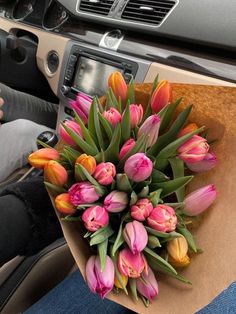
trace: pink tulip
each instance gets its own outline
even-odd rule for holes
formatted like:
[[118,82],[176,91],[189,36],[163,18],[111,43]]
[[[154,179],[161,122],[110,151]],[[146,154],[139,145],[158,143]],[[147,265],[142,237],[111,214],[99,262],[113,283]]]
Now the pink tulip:
[[142,120],[143,116],[143,108],[141,104],[140,105],[132,104],[130,106],[130,116],[131,124],[131,128],[134,128],[139,125],[139,124]]
[[[90,289],[93,293],[98,293],[103,300],[107,294],[113,289],[115,272],[113,263],[110,257],[106,255],[106,264],[105,268],[102,272],[101,269],[101,265],[99,256],[91,256],[88,260],[86,266],[86,280]],[[96,313],[96,308],[95,311]]]
[[139,278],[141,274],[143,271],[147,273],[148,273],[148,265],[146,260],[143,254],[139,253],[133,254],[131,250],[127,248],[121,250],[118,257],[118,268],[121,274],[132,278]]
[[121,159],[134,147],[136,143],[134,139],[130,138],[132,139],[127,140],[122,147],[119,154],[119,158]]
[[209,150],[209,146],[206,139],[200,136],[196,135],[194,135],[194,136],[183,144],[178,148],[179,158],[183,160],[184,162],[189,163],[195,163],[200,161],[204,159]]
[[89,182],[83,182],[79,183],[73,184],[69,190],[70,200],[73,205],[77,206],[81,204],[89,204],[94,202],[98,200],[99,198],[99,196],[96,191],[93,185]]
[[124,79],[122,74],[120,72],[116,71],[111,74],[108,79],[108,85],[112,90],[118,101],[119,97],[121,99],[123,103],[125,103],[127,96],[127,92],[128,90],[127,85]]
[[151,107],[154,113],[157,113],[170,102],[171,102],[172,98],[172,92],[171,87],[169,82],[165,80],[161,80],[163,81],[160,81],[152,95],[151,100]]
[[208,185],[198,189],[187,195],[184,201],[184,207],[183,211],[186,215],[191,216],[195,216],[201,213],[207,209],[214,201],[216,197],[216,190],[214,185]]
[[215,154],[210,152],[206,154],[203,160],[200,161],[195,163],[188,163],[186,164],[189,169],[194,172],[202,172],[207,171],[211,169],[216,166],[217,162],[217,159]]
[[148,274],[143,273],[141,276],[141,278],[136,279],[136,284],[138,292],[150,301],[152,301],[154,297],[156,297],[158,293],[158,284],[154,274],[150,267],[148,273]]
[[[75,147],[76,145],[76,144],[69,134],[66,131],[63,126],[62,127],[61,125],[59,130],[61,139],[68,144]],[[82,131],[80,127],[76,122],[70,120],[66,120],[64,124],[70,129],[75,132],[75,133],[81,137],[82,137]]]
[[147,147],[151,147],[157,140],[159,132],[160,125],[161,121],[159,116],[155,114],[148,117],[141,126],[138,132],[138,138],[140,138],[143,134],[148,136],[147,145]]
[[115,213],[123,211],[127,206],[128,204],[128,197],[127,193],[115,190],[108,194],[104,200],[104,208],[109,212]]
[[153,209],[153,206],[149,199],[145,198],[143,199],[139,199],[138,202],[131,207],[131,217],[139,221],[145,221],[145,220],[150,214]]
[[105,111],[102,113],[104,117],[108,120],[113,127],[116,127],[117,124],[121,122],[122,118],[122,117],[118,110],[114,108],[110,108],[109,110]]
[[174,231],[176,227],[177,222],[177,218],[174,210],[172,207],[162,204],[164,205],[159,205],[155,207],[152,211],[150,215],[147,219],[148,223],[149,226],[154,229],[161,232],[167,232]]
[[152,173],[153,165],[152,161],[143,153],[136,153],[127,159],[125,163],[124,170],[129,179],[133,180],[135,182],[141,182],[148,178],[151,174]]
[[113,180],[113,178],[116,174],[116,169],[114,165],[110,162],[106,162],[105,164],[104,162],[97,165],[97,166],[95,171],[93,175],[96,180],[102,185],[106,185],[104,186],[111,184]]
[[76,101],[71,101],[70,104],[71,108],[74,109],[79,116],[83,121],[87,125],[89,113],[92,102],[92,99],[88,96],[80,92],[77,94]]
[[140,252],[146,247],[148,240],[148,235],[146,230],[142,223],[137,221],[135,221],[127,223],[123,231],[124,240],[128,245],[133,254],[139,253]]
[[83,212],[82,219],[85,225],[86,229],[93,232],[96,231],[101,228],[106,226],[107,225],[109,221],[109,217],[107,212],[103,207],[99,206],[93,206],[88,208]]

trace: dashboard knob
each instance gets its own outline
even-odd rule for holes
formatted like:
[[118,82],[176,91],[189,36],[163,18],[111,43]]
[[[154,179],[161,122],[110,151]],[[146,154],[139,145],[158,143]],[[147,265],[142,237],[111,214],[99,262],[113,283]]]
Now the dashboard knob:
[[69,93],[70,89],[68,86],[64,85],[63,84],[61,88],[61,92],[63,95],[67,95]]

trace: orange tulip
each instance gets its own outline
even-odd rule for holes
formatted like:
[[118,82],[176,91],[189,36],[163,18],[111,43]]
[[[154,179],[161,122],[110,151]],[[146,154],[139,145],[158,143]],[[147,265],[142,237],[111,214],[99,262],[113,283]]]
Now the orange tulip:
[[36,151],[29,155],[28,160],[28,161],[31,165],[32,166],[36,168],[44,168],[47,162],[51,160],[59,160],[60,157],[58,151],[53,148],[43,148]]
[[170,102],[171,102],[172,98],[172,91],[171,86],[169,82],[165,80],[161,80],[163,81],[160,81],[153,93],[151,99],[151,107],[153,112],[156,113],[157,113]]
[[198,129],[198,127],[196,123],[190,123],[184,127],[178,134],[177,137],[179,138],[194,131]]
[[96,168],[96,162],[95,158],[91,156],[86,154],[83,154],[79,156],[76,160],[75,164],[81,164],[89,173],[91,175],[93,174]]
[[71,204],[70,199],[69,193],[63,193],[59,195],[55,198],[55,205],[58,211],[64,214],[69,215],[74,214],[76,211],[76,207]]
[[187,254],[188,250],[188,244],[185,238],[186,237],[181,236],[179,237],[174,239],[168,242],[167,246],[167,250],[169,254],[169,262],[174,266],[180,267],[184,267],[188,265],[190,263],[190,259]]
[[121,73],[117,71],[111,74],[108,79],[108,85],[112,90],[117,99],[121,98],[122,102],[125,103],[127,96],[127,85]]
[[44,173],[46,180],[53,184],[57,186],[62,186],[67,182],[68,176],[66,169],[60,164],[56,161],[52,160],[45,165],[44,169]]

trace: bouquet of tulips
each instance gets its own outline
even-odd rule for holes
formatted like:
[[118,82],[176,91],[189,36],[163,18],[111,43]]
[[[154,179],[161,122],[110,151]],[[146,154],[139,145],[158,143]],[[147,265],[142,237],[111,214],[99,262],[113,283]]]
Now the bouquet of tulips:
[[33,166],[44,169],[45,184],[49,192],[53,196],[56,209],[63,215],[62,219],[68,221],[79,221],[83,224],[84,237],[91,247],[91,255],[86,264],[86,278],[89,288],[103,298],[113,289],[122,289],[126,294],[131,293],[135,299],[141,297],[146,306],[158,293],[158,273],[164,273],[186,283],[191,283],[177,272],[177,268],[188,266],[193,255],[200,252],[190,231],[194,219],[211,205],[217,195],[214,185],[207,185],[185,196],[185,187],[193,179],[193,174],[209,170],[216,165],[217,160],[207,141],[204,127],[199,127],[194,123],[187,123],[192,106],[188,106],[184,111],[178,113],[178,107],[182,99],[172,101],[171,85],[166,81],[154,81],[147,104],[137,104],[135,98],[135,85],[132,80],[128,86],[119,72],[115,72],[109,77],[107,94],[102,99],[92,98],[80,93],[75,100],[70,102],[74,112],[74,119],[61,123],[60,136],[64,143],[60,149],[46,147],[29,155],[29,161]]

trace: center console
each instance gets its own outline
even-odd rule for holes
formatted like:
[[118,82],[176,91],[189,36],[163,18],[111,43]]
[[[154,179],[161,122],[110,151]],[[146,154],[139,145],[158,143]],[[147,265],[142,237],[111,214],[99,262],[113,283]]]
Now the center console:
[[126,82],[128,83],[132,77],[138,82],[143,82],[150,66],[150,62],[140,59],[126,56],[113,51],[108,51],[102,48],[95,48],[91,46],[79,44],[75,42],[69,42],[65,53],[61,71],[58,94],[61,101],[58,119],[58,123],[65,119],[70,119],[73,115],[73,113],[69,106],[69,102],[71,99],[75,99],[78,92],[82,92],[90,96],[96,96],[100,97],[106,93],[108,77],[113,71],[120,71],[124,77]]

